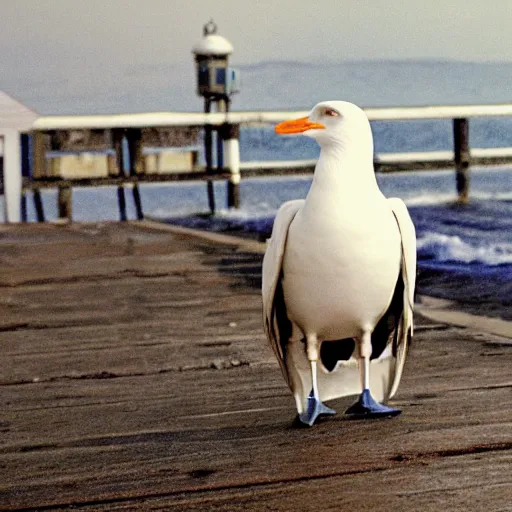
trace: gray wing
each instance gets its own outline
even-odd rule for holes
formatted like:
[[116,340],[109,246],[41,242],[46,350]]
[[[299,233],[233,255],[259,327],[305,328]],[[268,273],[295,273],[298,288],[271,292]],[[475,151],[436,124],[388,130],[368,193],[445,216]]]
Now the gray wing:
[[290,384],[290,378],[286,367],[285,358],[286,343],[290,335],[288,331],[290,327],[286,312],[281,284],[282,265],[289,227],[295,216],[304,203],[304,200],[294,200],[284,204],[277,213],[274,223],[271,237],[268,241],[267,248],[263,259],[262,278],[263,317],[265,333],[277,358],[286,381]]
[[[413,322],[414,294],[416,279],[416,238],[415,229],[406,206],[402,200],[397,198],[390,198],[389,202],[397,222],[401,237],[401,250],[402,256],[401,271],[395,296],[390,307],[395,303],[395,310],[393,314],[398,317],[396,328],[393,339],[393,352],[396,358],[395,373],[389,396],[392,397],[395,393],[399,384],[405,362],[409,341],[413,334]],[[396,311],[397,304],[402,311]]]

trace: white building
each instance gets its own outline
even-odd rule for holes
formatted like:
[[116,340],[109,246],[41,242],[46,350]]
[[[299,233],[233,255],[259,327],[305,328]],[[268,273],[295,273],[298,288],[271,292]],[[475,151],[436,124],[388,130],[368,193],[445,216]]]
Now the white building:
[[36,112],[30,109],[4,92],[0,91],[0,155],[2,163],[0,170],[3,174],[4,202],[5,218],[6,222],[21,222],[21,214],[22,172],[21,167],[21,146],[20,135],[31,130],[34,122],[39,116]]

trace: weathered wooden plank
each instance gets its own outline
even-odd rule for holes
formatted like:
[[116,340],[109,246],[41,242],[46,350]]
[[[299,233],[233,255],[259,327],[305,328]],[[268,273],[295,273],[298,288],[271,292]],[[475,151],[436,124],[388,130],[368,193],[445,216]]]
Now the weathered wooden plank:
[[[355,471],[354,466],[369,466],[379,471],[393,460],[406,461],[436,456],[435,451],[451,456],[511,449],[510,429],[512,404],[511,388],[500,385],[461,389],[435,394],[417,378],[415,387],[406,379],[400,401],[406,410],[404,416],[397,421],[353,422],[340,419],[321,425],[315,431],[289,430],[293,407],[275,365],[265,368],[244,367],[226,371],[187,372],[160,374],[144,385],[137,377],[118,379],[53,384],[44,390],[48,403],[66,402],[50,412],[46,404],[40,405],[40,398],[30,393],[33,404],[25,413],[17,410],[19,425],[17,435],[26,428],[36,433],[40,444],[6,447],[0,452],[4,461],[21,450],[20,467],[13,468],[18,476],[26,472],[27,495],[47,491],[49,482],[45,481],[38,492],[32,485],[34,477],[59,468],[60,479],[86,485],[88,496],[105,496],[96,486],[97,478],[88,481],[109,461],[109,477],[103,477],[101,485],[106,485],[110,478],[121,481],[128,476],[123,472],[116,474],[118,463],[126,470],[130,466],[158,468],[156,480],[147,481],[144,494],[162,486],[178,491],[192,492],[190,481],[182,482],[183,472],[217,471],[220,479],[197,488],[242,486],[267,474],[269,465],[278,465],[280,479],[296,478],[297,472],[313,477],[341,465],[345,471]],[[311,463],[301,462],[304,467],[297,469],[297,448],[301,459],[311,457]],[[40,429],[50,419],[47,440]],[[89,399],[95,398],[89,405],[82,401],[89,385]],[[75,405],[72,398],[73,388],[81,393]],[[55,396],[47,392],[56,384]],[[102,419],[108,415],[109,422],[106,426]],[[419,367],[413,366],[411,372],[415,375]],[[102,428],[105,436],[96,437]],[[196,457],[201,451],[206,458]],[[487,408],[480,408],[484,399]],[[107,434],[114,429],[118,435]],[[48,467],[48,458],[54,466]]]
[[373,510],[377,508],[404,510],[507,510],[512,500],[512,399],[510,373],[512,346],[463,328],[432,328],[425,324],[418,331],[395,403],[405,411],[399,419],[368,422],[347,421],[342,413],[350,398],[333,403],[340,415],[309,430],[293,428],[294,404],[261,331],[258,262],[262,257],[237,252],[235,247],[224,247],[178,235],[145,230],[130,224],[112,225],[0,229],[1,296],[0,425],[0,508],[7,510],[55,510],[75,506],[90,510],[317,510]]
[[[315,439],[315,431],[320,438],[325,435],[343,436],[344,444],[358,439],[361,434],[395,438],[395,444],[389,448],[395,454],[432,450],[438,441],[437,450],[466,447],[471,443],[490,445],[497,443],[510,443],[510,387],[494,387],[486,386],[448,391],[444,393],[424,392],[418,387],[403,392],[394,402],[404,409],[404,416],[395,422],[369,422],[365,424],[345,420],[342,413],[352,400],[348,398],[333,403],[341,415],[312,432],[292,434],[289,430],[295,414],[292,400],[273,365],[243,366],[221,369],[192,369],[178,373],[173,371],[120,376],[100,375],[4,387],[3,399],[10,407],[3,415],[5,422],[1,454],[38,451],[38,447],[74,446],[81,437],[91,438],[94,445],[98,438],[120,439],[134,435],[151,442],[154,431],[166,434],[200,430],[232,432],[232,442],[243,441],[243,433],[236,433],[236,428],[254,429],[253,435],[264,439],[272,430],[272,438],[283,440]],[[364,449],[371,453],[372,439],[364,437]],[[461,433],[456,440],[449,437],[457,430]],[[487,409],[478,406],[487,397]],[[260,450],[274,449],[272,443]],[[214,445],[216,434],[208,441]],[[492,438],[486,437],[485,432],[494,434]],[[432,443],[421,444],[431,438]],[[257,425],[264,427],[258,433]]]
[[[353,474],[377,475],[380,480],[385,479],[384,471],[402,468],[401,486],[388,487],[388,492],[400,494],[409,488],[412,494],[429,493],[435,488],[427,476],[429,463],[438,459],[458,457],[456,474],[432,474],[449,489],[458,489],[457,476],[465,472],[466,461],[477,461],[480,454],[505,454],[505,460],[510,463],[509,423],[488,428],[484,425],[460,426],[432,425],[424,430],[414,429],[404,420],[366,423],[338,420],[320,425],[315,431],[289,430],[288,425],[267,410],[259,422],[248,416],[241,425],[239,414],[225,415],[222,420],[237,418],[236,424],[205,428],[200,424],[188,430],[172,431],[167,428],[160,431],[133,432],[133,425],[127,425],[127,434],[94,438],[85,437],[74,441],[32,446],[26,444],[22,453],[14,454],[18,466],[11,463],[11,469],[16,476],[18,490],[23,488],[23,498],[15,497],[17,507],[46,504],[83,503],[165,495],[170,502],[184,493],[251,488],[265,493],[268,486],[294,482],[316,481],[335,477],[340,479],[340,487],[345,485],[344,479]],[[512,482],[512,474],[504,463],[502,469],[494,475],[491,484]],[[409,470],[418,466],[426,471],[420,471],[420,481],[412,481],[406,476]],[[102,423],[93,413],[87,422],[91,428]],[[12,494],[0,488],[6,503]],[[303,498],[307,510],[311,503],[306,494]],[[2,463],[10,463],[8,454],[2,457]],[[476,474],[489,469],[479,465]],[[338,492],[342,503],[347,494]],[[371,485],[373,478],[368,478],[366,484]],[[494,443],[488,442],[491,435]],[[478,485],[485,487],[481,480]]]
[[[403,478],[403,466],[377,470],[365,470],[339,475],[283,481],[275,484],[249,485],[237,488],[223,489],[177,495],[158,495],[139,500],[113,500],[107,503],[92,505],[86,509],[97,512],[108,510],[117,511],[132,510],[227,511],[234,512],[267,510],[272,511],[323,510],[328,511],[351,510],[363,511],[386,510],[417,510],[437,512],[441,510],[463,511],[510,510],[507,506],[510,496],[510,479],[505,476],[511,458],[501,453],[472,455],[466,463],[470,469],[467,474],[460,471],[460,457],[427,459],[407,465],[408,480]],[[425,490],[419,492],[415,487],[419,481],[423,481]],[[445,475],[450,474],[450,482],[439,478],[440,474]],[[340,488],[346,489],[341,495]]]

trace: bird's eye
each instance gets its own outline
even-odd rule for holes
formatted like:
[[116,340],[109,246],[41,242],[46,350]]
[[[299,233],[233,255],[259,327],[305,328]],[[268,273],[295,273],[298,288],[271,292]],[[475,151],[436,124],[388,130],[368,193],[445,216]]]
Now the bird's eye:
[[332,117],[339,117],[340,115],[340,113],[333,109],[327,108],[324,113],[324,115]]

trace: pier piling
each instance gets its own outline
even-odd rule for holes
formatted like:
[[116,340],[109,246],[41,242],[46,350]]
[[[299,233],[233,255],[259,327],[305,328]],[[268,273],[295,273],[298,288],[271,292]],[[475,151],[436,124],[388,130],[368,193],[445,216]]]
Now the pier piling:
[[469,202],[470,173],[469,169],[470,165],[469,132],[469,123],[467,118],[455,118],[453,122],[454,148],[454,156],[456,172],[456,185],[459,203],[465,204]]
[[58,216],[60,220],[64,220],[68,222],[72,222],[72,188],[69,186],[60,186],[58,190]]
[[125,194],[125,190],[123,185],[121,185],[117,187],[117,191],[119,210],[120,221],[125,221],[127,220],[126,201]]
[[[213,174],[213,126],[207,123],[204,127],[204,143],[205,153],[206,173],[209,175]],[[212,180],[208,178],[207,183],[207,191],[209,208],[212,215],[215,213],[215,201],[214,184]],[[205,98],[204,111],[206,113],[210,113],[211,109],[211,102],[209,98]]]
[[231,174],[227,184],[227,204],[228,208],[240,208],[240,183],[241,179],[240,170],[239,127],[238,125],[230,124],[226,123],[221,130],[222,137],[224,141],[225,161],[225,165]]
[[36,215],[37,222],[45,222],[45,218],[43,204],[41,196],[41,193],[39,189],[34,189],[33,192],[33,198]]
[[138,220],[142,220],[144,218],[142,205],[139,187],[138,184],[135,183],[132,190],[135,208],[136,212],[136,216]]
[[144,161],[142,153],[142,134],[141,129],[129,129],[125,131],[128,145],[129,157],[130,175],[132,176],[142,174],[144,173],[145,169]]
[[124,130],[116,129],[112,129],[111,134],[112,144],[114,152],[114,156],[111,160],[111,165],[109,165],[109,174],[112,176],[119,176],[124,175],[125,169],[125,161],[123,149]]

